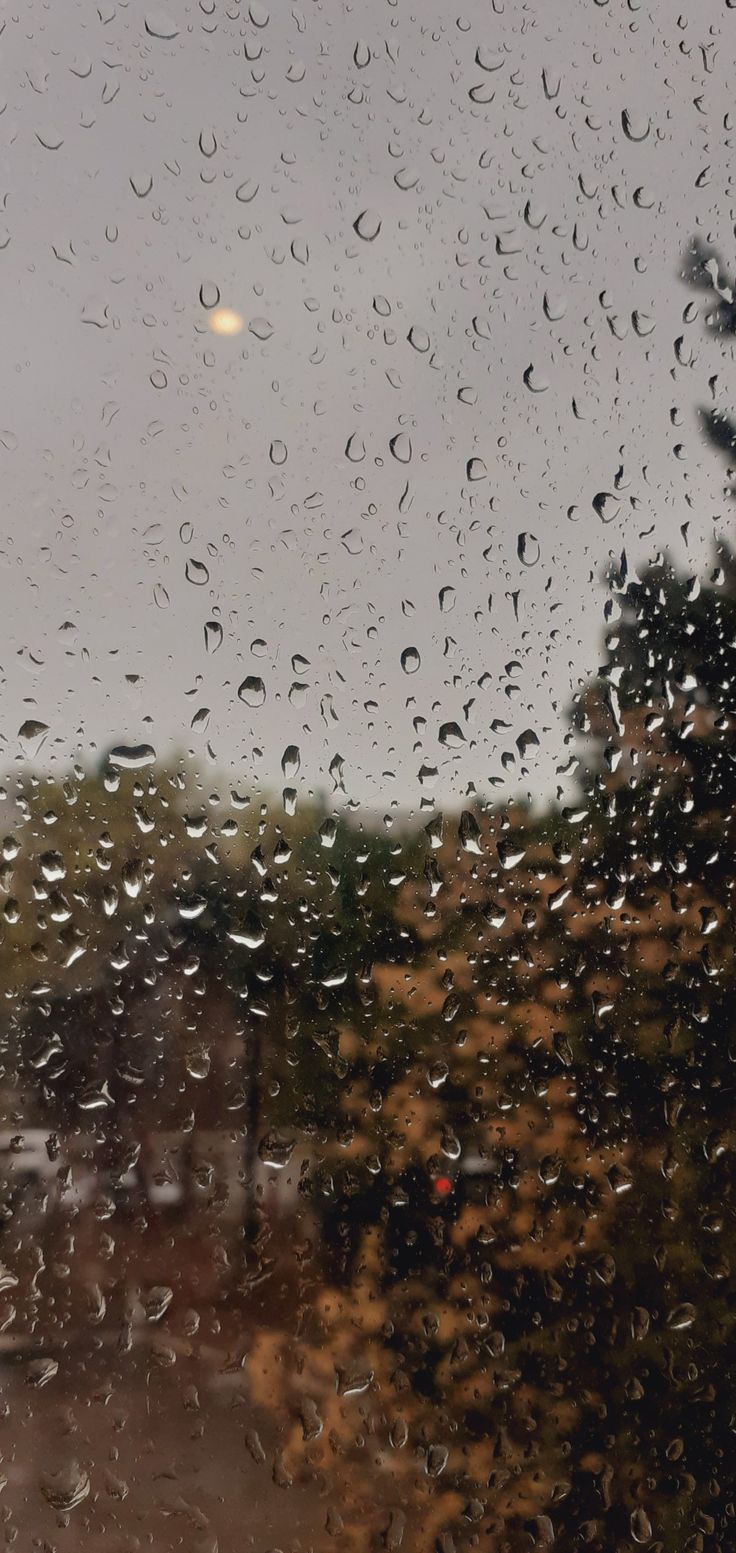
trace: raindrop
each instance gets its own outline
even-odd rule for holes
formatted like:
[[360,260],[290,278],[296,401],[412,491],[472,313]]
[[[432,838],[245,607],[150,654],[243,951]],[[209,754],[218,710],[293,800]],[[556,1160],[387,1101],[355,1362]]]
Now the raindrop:
[[18,730],[18,737],[23,741],[27,743],[34,742],[48,732],[48,725],[36,719],[27,719],[22,724]]
[[621,509],[621,504],[613,493],[607,492],[599,492],[594,496],[592,505],[597,515],[604,524],[612,522],[619,516]]
[[479,67],[488,72],[494,72],[501,68],[505,61],[505,57],[501,52],[489,50],[482,45],[478,45],[475,55],[475,60]]
[[156,757],[155,749],[149,744],[140,744],[136,745],[121,745],[115,746],[110,750],[108,758],[111,765],[125,769],[139,769],[154,764]]
[[236,197],[240,203],[250,203],[255,197],[258,192],[260,185],[255,179],[250,179],[245,181],[236,188]]
[[269,1131],[260,1140],[258,1146],[258,1155],[262,1162],[268,1166],[280,1170],[285,1168],[290,1162],[295,1145],[294,1140],[277,1131]]
[[220,300],[220,291],[218,286],[212,282],[203,282],[200,288],[199,294],[201,305],[206,309],[211,309],[216,307]]
[[411,461],[412,455],[412,447],[411,440],[406,432],[400,432],[390,439],[390,450],[394,458],[400,462],[407,464]]
[[299,772],[301,761],[299,748],[295,745],[290,745],[284,751],[281,762],[282,775],[287,779],[293,779]]
[[419,326],[413,325],[410,329],[407,337],[409,342],[415,350],[421,353],[426,353],[430,348],[430,338],[427,332]]
[[459,837],[462,848],[465,852],[477,855],[482,854],[481,832],[477,821],[472,813],[466,810],[461,815],[459,827]]
[[646,338],[655,330],[655,321],[651,316],[638,310],[632,311],[632,324],[637,335],[641,338]]
[[265,932],[262,924],[255,913],[249,913],[241,927],[229,931],[228,936],[235,944],[253,949],[257,949],[265,943]]
[[532,364],[530,364],[523,373],[523,379],[525,384],[530,391],[534,393],[541,393],[545,392],[549,389],[550,383],[548,377]]
[[416,673],[420,666],[421,660],[418,650],[411,646],[404,649],[401,654],[401,666],[405,673],[409,675]]
[[274,331],[271,323],[263,317],[257,317],[249,322],[248,326],[249,332],[262,341],[268,340],[272,335]]
[[535,731],[531,729],[527,729],[517,737],[516,742],[519,753],[522,759],[526,759],[531,749],[539,747],[540,741]]
[[652,1526],[648,1516],[642,1507],[637,1507],[631,1512],[630,1523],[632,1537],[637,1544],[644,1544],[650,1541],[653,1535]]
[[161,10],[156,9],[147,13],[144,19],[145,31],[153,38],[169,41],[177,37],[179,30],[177,22]]
[[522,531],[517,537],[517,553],[520,560],[523,564],[529,567],[536,565],[539,560],[541,552],[539,542],[535,535],[529,531]]
[[208,620],[204,626],[204,632],[205,646],[207,653],[212,654],[218,650],[222,644],[223,638],[223,629],[221,624],[214,620]]
[[551,321],[556,321],[560,320],[565,316],[567,309],[567,301],[563,296],[551,293],[546,291],[544,295],[543,306],[546,317]]
[[40,1357],[29,1361],[26,1372],[26,1383],[36,1389],[41,1389],[57,1375],[59,1366],[56,1359],[49,1357]]
[[151,175],[131,175],[129,180],[132,188],[137,197],[141,199],[146,198],[153,188],[153,179]]
[[170,1286],[162,1285],[153,1287],[146,1291],[142,1298],[142,1304],[147,1322],[156,1322],[161,1319],[173,1300],[173,1290]]
[[205,564],[190,557],[186,559],[185,568],[185,574],[188,581],[196,586],[204,586],[209,582],[210,578],[209,570]]
[[648,137],[650,130],[650,119],[644,115],[633,113],[628,109],[623,109],[621,117],[622,127],[628,139],[634,142],[640,142]]
[[695,1306],[690,1302],[684,1302],[669,1311],[667,1315],[667,1327],[672,1330],[685,1330],[694,1324],[697,1314]]
[[373,242],[381,230],[381,218],[374,210],[366,209],[360,213],[353,224],[356,234],[365,242]]
[[257,676],[247,676],[238,687],[238,697],[246,704],[252,707],[260,707],[266,700],[266,691],[263,679]]
[[434,1478],[439,1476],[444,1470],[447,1464],[449,1453],[447,1446],[434,1444],[430,1447],[427,1453],[426,1460],[426,1469],[427,1475]]
[[42,1477],[41,1486],[44,1496],[51,1507],[61,1513],[67,1513],[86,1499],[90,1491],[90,1477],[76,1461],[72,1461],[55,1472],[48,1472]]

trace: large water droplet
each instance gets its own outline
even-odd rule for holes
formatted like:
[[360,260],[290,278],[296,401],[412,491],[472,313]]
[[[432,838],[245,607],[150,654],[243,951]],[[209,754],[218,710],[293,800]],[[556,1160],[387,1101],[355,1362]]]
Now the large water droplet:
[[168,41],[178,37],[179,29],[177,22],[162,10],[156,9],[146,13],[144,20],[145,30],[151,37]]
[[48,1472],[42,1477],[41,1484],[42,1491],[48,1503],[58,1512],[66,1514],[88,1497],[90,1490],[90,1479],[86,1471],[75,1461],[71,1461],[54,1472]]
[[622,127],[628,139],[634,142],[640,142],[648,137],[650,130],[650,120],[647,116],[624,109],[621,116]]
[[621,505],[615,494],[608,492],[599,492],[593,499],[593,507],[601,521],[606,524],[614,520],[620,515]]
[[635,1543],[644,1544],[650,1541],[653,1535],[652,1526],[646,1511],[641,1507],[637,1507],[631,1512],[630,1521],[631,1532]]
[[209,570],[205,564],[193,558],[188,558],[185,564],[185,574],[188,581],[197,586],[205,586],[209,581]]
[[281,765],[283,776],[287,779],[293,779],[299,772],[301,761],[299,748],[295,745],[290,745],[285,750],[282,757]]
[[521,562],[525,565],[530,567],[536,565],[539,560],[541,552],[539,541],[535,535],[529,531],[522,531],[517,537],[517,553]]
[[154,747],[149,744],[140,744],[136,745],[117,745],[110,750],[108,758],[111,765],[126,769],[139,769],[151,765],[155,762],[156,756]]
[[223,629],[221,624],[214,620],[208,620],[204,626],[204,634],[206,651],[211,654],[217,651],[222,644],[223,638]]
[[263,1163],[273,1168],[280,1170],[288,1165],[292,1156],[296,1141],[276,1131],[270,1131],[260,1139],[258,1146],[258,1155]]
[[238,697],[246,704],[252,707],[260,707],[266,700],[266,691],[263,679],[258,676],[247,676],[238,687]]
[[380,217],[376,211],[367,209],[360,213],[353,224],[356,234],[365,241],[373,242],[380,232],[382,223]]
[[268,320],[263,317],[257,317],[249,322],[248,326],[249,332],[262,341],[268,340],[272,335],[274,331],[273,326]]
[[406,464],[411,461],[412,453],[412,445],[411,440],[407,433],[402,431],[398,433],[390,439],[390,450],[394,458],[401,462]]

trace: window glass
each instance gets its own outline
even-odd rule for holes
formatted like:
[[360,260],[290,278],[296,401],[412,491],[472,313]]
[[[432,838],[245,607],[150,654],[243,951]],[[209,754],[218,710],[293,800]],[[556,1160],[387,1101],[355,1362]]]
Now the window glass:
[[7,1546],[47,1553],[376,1553],[526,1553],[728,1553],[736,1536],[734,1341],[736,554],[733,549],[734,409],[733,1],[471,0],[458,15],[436,0],[299,0],[100,0],[4,8],[0,252],[4,282],[0,664],[0,1516]]

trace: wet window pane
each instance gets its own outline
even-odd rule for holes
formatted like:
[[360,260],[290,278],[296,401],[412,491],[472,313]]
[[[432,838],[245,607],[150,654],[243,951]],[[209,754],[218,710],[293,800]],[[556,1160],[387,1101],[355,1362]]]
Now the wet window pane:
[[400,1553],[635,1553],[727,1553],[736,1539],[734,1317],[736,644],[733,0],[670,8],[633,0],[472,0],[457,16],[435,0],[281,5],[243,0],[29,3],[4,13],[0,254],[4,284],[0,669],[0,1514],[6,1546],[46,1553]]

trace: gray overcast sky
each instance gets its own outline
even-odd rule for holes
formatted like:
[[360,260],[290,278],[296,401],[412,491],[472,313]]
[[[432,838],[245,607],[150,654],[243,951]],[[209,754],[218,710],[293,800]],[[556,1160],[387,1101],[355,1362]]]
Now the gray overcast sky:
[[[362,3],[130,3],[30,0],[14,11],[3,5],[3,335],[0,455],[4,502],[0,644],[5,762],[23,754],[66,762],[124,738],[192,752],[204,766],[237,768],[239,783],[279,784],[283,748],[300,747],[302,786],[330,790],[329,764],[342,756],[346,795],[362,803],[449,801],[502,775],[505,789],[549,790],[565,754],[563,714],[573,686],[600,662],[604,594],[597,580],[611,550],[640,560],[663,545],[701,565],[726,509],[718,460],[700,444],[693,408],[715,392],[728,404],[729,369],[698,315],[682,320],[691,296],[676,277],[683,246],[696,229],[731,256],[735,12],[722,0],[678,0],[678,6],[584,0],[469,0],[458,16],[437,0]],[[214,336],[200,288],[244,317],[238,337]],[[526,728],[540,735],[527,775],[501,761]],[[236,692],[247,675],[263,679],[264,705],[245,705]],[[16,732],[31,717],[49,729],[29,747]],[[205,651],[205,621],[222,624],[222,646]],[[591,503],[621,485],[602,522]],[[457,724],[464,742],[439,740],[442,724]]]

